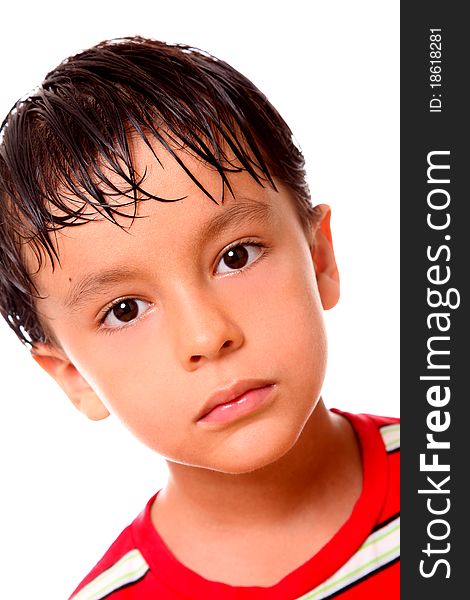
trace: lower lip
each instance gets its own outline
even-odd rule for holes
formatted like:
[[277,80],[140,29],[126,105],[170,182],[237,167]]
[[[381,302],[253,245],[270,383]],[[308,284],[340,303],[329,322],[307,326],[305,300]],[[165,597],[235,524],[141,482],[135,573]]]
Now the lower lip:
[[250,390],[241,395],[234,400],[224,404],[218,405],[198,421],[201,423],[207,423],[222,424],[231,422],[244,416],[249,415],[265,405],[275,386],[276,385],[272,384],[264,387]]

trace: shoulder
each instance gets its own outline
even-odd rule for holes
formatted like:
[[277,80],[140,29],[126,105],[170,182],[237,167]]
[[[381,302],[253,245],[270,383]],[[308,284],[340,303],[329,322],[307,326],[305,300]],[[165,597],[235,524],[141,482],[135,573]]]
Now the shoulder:
[[377,431],[381,437],[387,453],[391,453],[400,449],[400,419],[397,417],[393,417],[364,413],[356,414],[343,411],[335,408],[332,411],[343,416],[348,419],[356,433],[361,438],[366,436],[375,435]]
[[381,497],[381,510],[376,524],[386,522],[390,519],[398,518],[400,510],[400,419],[395,417],[382,416],[370,414],[355,414],[333,409],[337,413],[342,415],[349,420],[357,436],[361,450],[363,465],[363,476],[368,483],[367,489],[373,489],[373,493],[368,494],[368,502],[373,501],[379,493]]
[[[360,423],[359,427],[363,429],[362,437],[367,438],[367,442],[362,445],[369,466],[368,473],[381,486],[381,509],[377,519],[375,536],[381,530],[394,532],[390,539],[394,539],[398,534],[400,523],[400,418],[388,417],[369,414],[352,415]],[[375,438],[376,443],[369,443]],[[373,493],[378,494],[377,490]]]
[[346,525],[350,538],[360,531],[364,534],[361,543],[356,551],[325,584],[331,592],[347,589],[351,599],[383,597],[383,590],[387,590],[387,598],[399,598],[400,520],[400,422],[399,418],[367,414],[353,414],[335,410],[349,420],[359,440],[363,463],[363,490],[350,518]]
[[115,592],[137,582],[145,576],[149,569],[148,565],[133,540],[131,525],[128,526],[109,548],[101,559],[74,591],[69,600],[99,600],[106,597]]
[[383,469],[387,468],[388,472],[389,491],[395,490],[394,497],[398,493],[400,480],[400,418],[394,417],[382,416],[364,413],[360,414],[353,414],[343,413],[350,421],[360,441],[363,454],[375,457],[375,462],[381,462]]
[[395,452],[400,449],[400,418],[388,417],[366,414],[368,415],[363,415],[372,422],[379,431],[385,446],[387,453]]

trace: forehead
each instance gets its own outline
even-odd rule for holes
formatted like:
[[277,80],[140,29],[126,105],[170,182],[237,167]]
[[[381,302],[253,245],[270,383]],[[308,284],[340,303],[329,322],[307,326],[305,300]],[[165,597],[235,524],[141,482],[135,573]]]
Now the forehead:
[[[53,232],[53,240],[61,262],[58,271],[64,273],[88,268],[92,270],[100,264],[104,266],[125,261],[127,256],[137,256],[140,250],[150,244],[159,254],[159,258],[173,258],[175,250],[189,244],[195,249],[207,239],[215,237],[223,229],[241,222],[252,223],[264,221],[269,222],[284,215],[288,204],[293,205],[292,194],[279,183],[280,194],[267,184],[263,188],[245,171],[227,174],[233,194],[224,186],[218,172],[183,149],[178,151],[176,159],[160,146],[150,148],[140,140],[135,140],[132,147],[134,166],[138,176],[144,177],[143,188],[163,201],[144,198],[134,203],[125,198],[114,195],[109,197],[110,204],[123,215],[116,217],[117,224],[109,221],[95,209],[90,222],[73,227],[67,227]],[[43,274],[54,275],[54,270],[50,262],[46,262],[36,275],[37,283],[43,284]],[[32,264],[34,258],[30,252],[27,257],[32,273],[36,270]],[[185,172],[177,160],[184,162],[192,177]],[[111,174],[117,188],[121,183],[115,174]]]

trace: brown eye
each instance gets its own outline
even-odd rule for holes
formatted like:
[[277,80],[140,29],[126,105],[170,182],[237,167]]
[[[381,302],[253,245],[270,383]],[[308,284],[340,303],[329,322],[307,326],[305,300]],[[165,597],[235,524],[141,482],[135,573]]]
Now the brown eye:
[[227,273],[233,271],[240,270],[256,260],[262,252],[262,248],[259,244],[249,243],[247,242],[234,246],[224,253],[218,264],[217,272],[222,273]]
[[224,264],[228,267],[232,269],[238,269],[242,268],[246,265],[249,256],[248,252],[244,246],[239,245],[231,249],[223,255],[223,260]]
[[118,329],[135,320],[144,314],[151,304],[146,301],[134,298],[126,298],[128,299],[117,300],[106,313],[102,323],[106,329]]
[[118,321],[124,322],[128,322],[134,319],[138,316],[139,310],[136,300],[131,299],[127,300],[123,300],[113,307],[112,312],[115,317]]

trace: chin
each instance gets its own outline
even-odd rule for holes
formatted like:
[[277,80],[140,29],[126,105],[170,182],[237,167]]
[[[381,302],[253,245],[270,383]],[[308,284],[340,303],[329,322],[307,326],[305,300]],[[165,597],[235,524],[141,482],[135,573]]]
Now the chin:
[[243,436],[245,439],[237,439],[236,443],[232,443],[229,448],[221,448],[217,455],[206,468],[226,474],[240,475],[256,471],[275,463],[288,453],[294,446],[300,435],[301,431],[289,432],[283,430],[282,435],[265,432],[257,436],[254,431],[251,436]]

